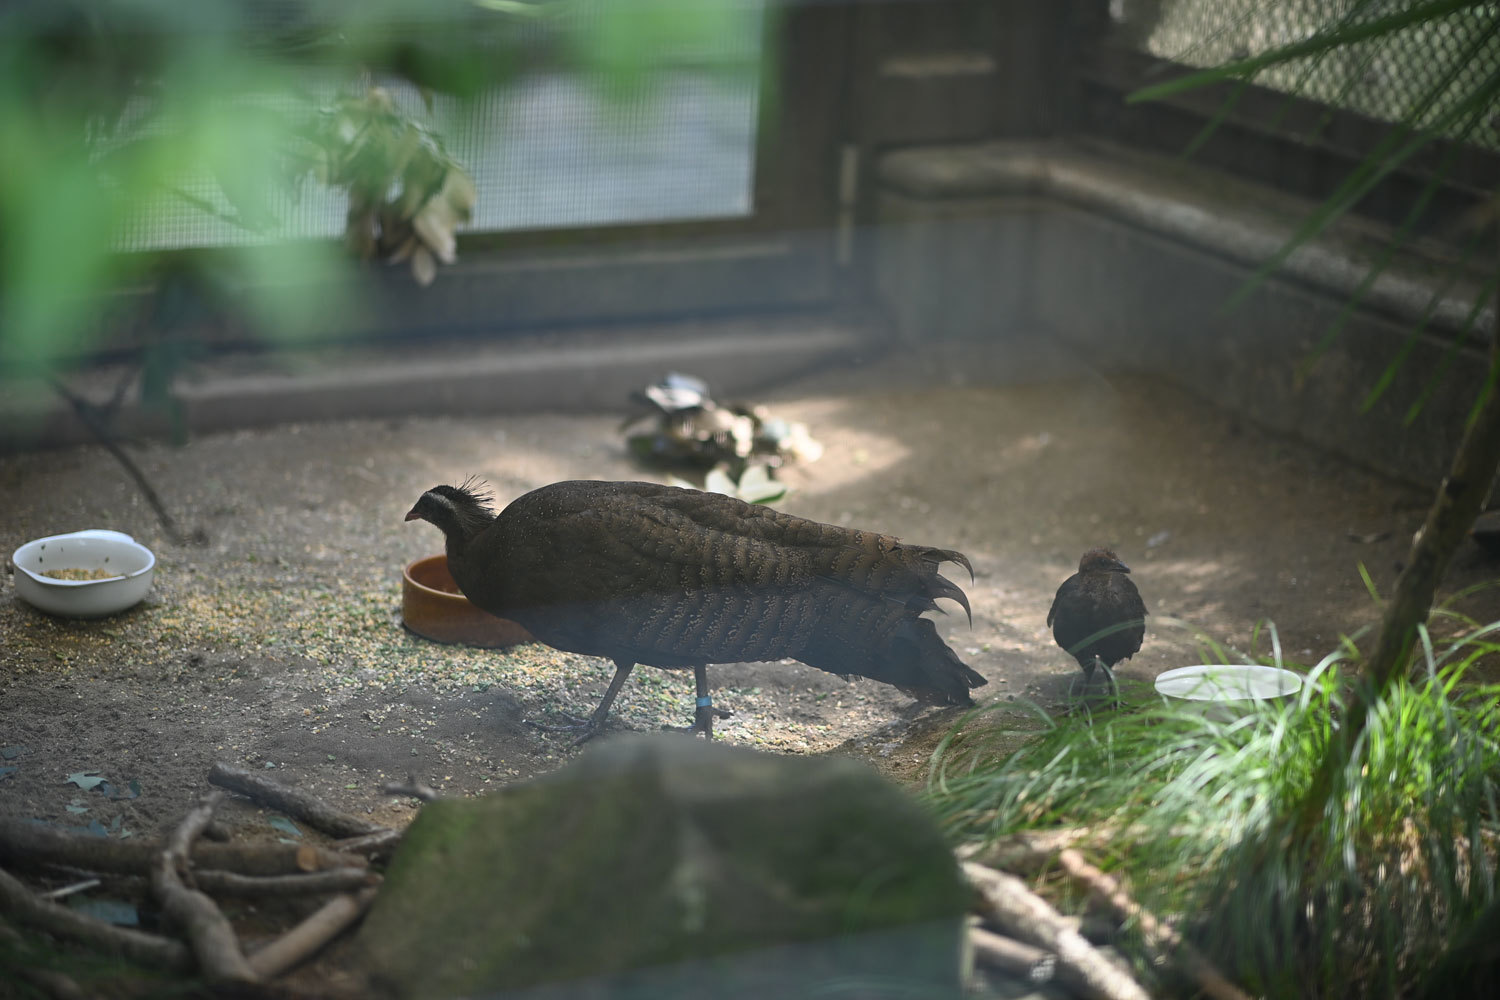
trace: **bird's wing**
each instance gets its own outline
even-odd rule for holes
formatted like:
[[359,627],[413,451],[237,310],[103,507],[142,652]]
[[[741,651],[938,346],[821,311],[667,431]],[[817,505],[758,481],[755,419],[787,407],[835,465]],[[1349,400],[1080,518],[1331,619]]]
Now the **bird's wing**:
[[1113,574],[1111,580],[1111,586],[1118,608],[1128,617],[1145,618],[1149,613],[1138,589],[1130,578],[1122,574]]
[[[950,597],[969,610],[964,592],[935,571],[944,558],[968,563],[959,553],[902,544],[892,537],[816,522],[717,494],[629,482],[598,499],[583,500],[567,510],[553,510],[545,521],[546,548],[559,555],[568,551],[569,580],[557,582],[570,599],[603,600],[637,599],[652,592],[676,594],[714,589],[797,591],[821,579],[921,611],[936,608],[935,598]],[[541,564],[528,567],[537,585],[552,573]],[[539,545],[524,546],[540,556]]]
[[678,595],[720,589],[801,589],[814,577],[812,560],[804,549],[794,544],[781,544],[752,532],[731,530],[731,520],[694,518],[670,506],[627,495],[552,514],[541,525],[518,525],[518,534],[529,535],[530,544],[513,548],[524,555],[528,565],[515,567],[528,579],[528,603],[640,601],[654,594]]
[[1047,627],[1052,627],[1060,605],[1068,594],[1072,593],[1078,584],[1079,578],[1078,574],[1074,574],[1066,579],[1058,588],[1046,619]]

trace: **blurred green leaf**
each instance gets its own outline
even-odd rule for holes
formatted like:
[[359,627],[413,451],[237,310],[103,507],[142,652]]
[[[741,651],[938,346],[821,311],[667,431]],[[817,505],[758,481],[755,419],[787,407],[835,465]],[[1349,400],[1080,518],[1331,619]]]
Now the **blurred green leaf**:
[[475,6],[490,11],[529,18],[538,18],[544,15],[546,10],[545,6],[539,3],[521,2],[521,0],[472,0]]
[[237,301],[257,324],[257,332],[274,344],[291,344],[322,328],[358,327],[362,313],[359,304],[348,295],[349,262],[337,244],[305,241],[266,247],[240,248],[225,253],[239,279]]
[[109,249],[119,210],[114,193],[102,186],[79,148],[63,147],[27,112],[8,102],[0,105],[0,148],[7,149],[7,179],[0,190],[0,271],[4,293],[0,309],[0,364],[37,369],[53,358],[82,348],[90,309],[89,293],[102,285],[110,273]]
[[606,96],[621,101],[640,94],[656,68],[673,60],[706,56],[705,45],[712,39],[741,38],[760,31],[759,8],[738,0],[636,0],[627,4],[608,0],[580,0],[567,6],[577,21],[567,35],[580,64],[596,73]]

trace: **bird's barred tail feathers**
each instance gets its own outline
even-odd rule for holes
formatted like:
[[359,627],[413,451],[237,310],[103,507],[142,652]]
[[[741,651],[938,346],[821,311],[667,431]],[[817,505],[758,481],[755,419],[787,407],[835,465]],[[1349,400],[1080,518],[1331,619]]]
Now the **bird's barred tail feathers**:
[[974,704],[968,690],[987,684],[987,680],[963,662],[938,634],[932,620],[918,617],[902,621],[891,637],[891,641],[877,652],[871,676],[891,684],[917,700],[928,704],[967,706]]

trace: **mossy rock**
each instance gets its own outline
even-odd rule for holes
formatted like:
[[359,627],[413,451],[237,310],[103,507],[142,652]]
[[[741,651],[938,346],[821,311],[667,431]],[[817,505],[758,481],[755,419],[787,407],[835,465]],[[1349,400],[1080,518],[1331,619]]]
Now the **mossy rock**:
[[765,990],[767,948],[814,993],[828,997],[831,981],[884,980],[892,991],[843,995],[935,995],[956,989],[961,920],[969,898],[950,852],[931,820],[910,797],[858,762],[842,758],[796,758],[710,745],[679,736],[625,736],[601,745],[554,774],[479,799],[430,802],[408,831],[357,942],[374,987],[390,996],[431,998],[524,990],[540,985],[593,982],[588,995],[623,996],[651,981],[647,995],[672,996],[673,968],[704,989],[702,975],[715,975],[714,997],[756,994],[736,991],[734,981]]

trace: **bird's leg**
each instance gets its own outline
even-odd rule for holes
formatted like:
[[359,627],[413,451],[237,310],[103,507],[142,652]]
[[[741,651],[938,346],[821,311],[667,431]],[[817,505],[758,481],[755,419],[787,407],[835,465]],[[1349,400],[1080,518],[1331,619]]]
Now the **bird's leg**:
[[1070,703],[1076,701],[1079,684],[1081,679],[1086,687],[1088,680],[1088,675],[1084,674],[1080,679],[1080,675],[1074,674],[1070,683],[1067,696]]
[[613,703],[635,665],[632,661],[616,660],[616,671],[601,701],[587,721],[578,721],[572,724],[555,726],[530,723],[536,728],[551,731],[574,731],[582,729],[582,733],[574,742],[574,746],[580,745],[600,734]]
[[1088,690],[1092,682],[1092,678],[1096,670],[1102,671],[1112,703],[1117,708],[1121,703],[1118,684],[1112,669],[1097,654],[1085,662],[1080,663],[1082,670],[1081,678],[1083,691],[1079,694],[1080,676],[1075,674],[1068,690],[1069,707],[1064,714],[1069,714],[1077,708],[1088,695]]
[[1068,699],[1069,707],[1066,714],[1070,713],[1078,707],[1080,699],[1086,697],[1096,665],[1100,662],[1096,656],[1086,660],[1080,660],[1079,664],[1082,672],[1082,694],[1079,693],[1080,683],[1080,676],[1075,674],[1069,686],[1068,693]]
[[702,733],[706,739],[713,740],[713,721],[714,717],[727,718],[733,716],[731,711],[713,705],[709,693],[706,669],[706,664],[699,664],[694,666],[696,697],[696,705],[693,726],[677,729],[677,731],[692,733]]
[[707,740],[712,740],[713,736],[712,730],[714,713],[709,691],[705,664],[694,665],[696,699],[694,722],[690,732],[702,732]]
[[1112,669],[1101,660],[1097,661],[1102,671],[1106,681],[1113,706],[1117,708],[1121,706],[1122,701],[1118,684],[1117,679]]
[[713,736],[712,728],[714,716],[712,702],[709,692],[705,664],[698,664],[694,666],[696,698],[695,719],[692,730],[702,732],[707,740],[712,740]]
[[604,724],[613,703],[634,667],[634,663],[630,661],[616,660],[616,672],[599,704],[592,715],[583,734],[573,743],[576,747],[602,732]]

